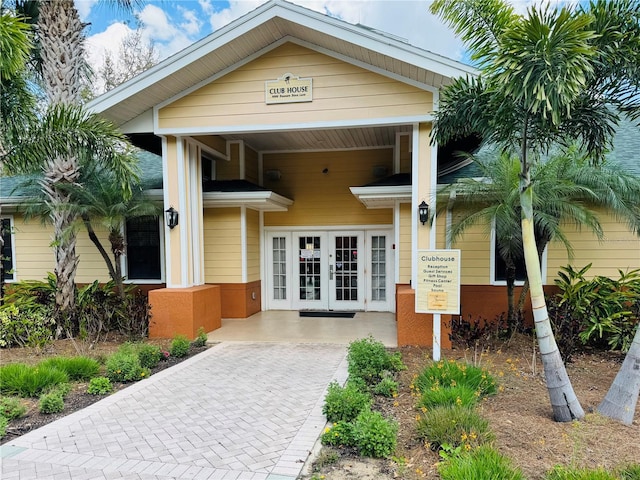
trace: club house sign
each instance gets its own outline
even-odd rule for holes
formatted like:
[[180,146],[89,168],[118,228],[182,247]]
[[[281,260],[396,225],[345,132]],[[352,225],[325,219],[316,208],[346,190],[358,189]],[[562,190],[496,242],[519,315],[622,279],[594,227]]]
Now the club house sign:
[[281,77],[275,80],[267,80],[265,83],[265,100],[266,104],[307,102],[312,102],[312,78],[301,78],[290,73],[286,73]]
[[429,313],[460,314],[460,250],[448,249],[444,250],[418,250],[418,283],[416,289],[416,312]]

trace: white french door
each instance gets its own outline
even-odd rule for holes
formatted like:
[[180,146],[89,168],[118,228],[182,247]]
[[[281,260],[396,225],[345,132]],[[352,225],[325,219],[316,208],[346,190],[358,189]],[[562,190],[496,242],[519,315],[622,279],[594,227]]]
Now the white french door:
[[391,231],[336,231],[301,231],[267,232],[266,237],[266,279],[267,309],[328,310],[367,310],[388,311],[392,309],[392,300],[389,296],[392,288],[391,264]]

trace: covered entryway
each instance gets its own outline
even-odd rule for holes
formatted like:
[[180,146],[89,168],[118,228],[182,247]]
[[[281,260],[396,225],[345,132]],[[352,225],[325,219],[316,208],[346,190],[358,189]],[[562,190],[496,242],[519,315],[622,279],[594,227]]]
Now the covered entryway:
[[309,229],[289,231],[277,230],[267,231],[265,240],[266,262],[266,309],[295,310],[393,311],[393,276],[392,229],[365,229],[361,226],[353,229],[317,230]]

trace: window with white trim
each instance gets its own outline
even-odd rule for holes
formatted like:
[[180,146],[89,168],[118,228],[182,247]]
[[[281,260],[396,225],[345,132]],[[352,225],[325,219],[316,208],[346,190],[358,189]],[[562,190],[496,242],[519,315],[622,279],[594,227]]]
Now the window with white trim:
[[126,271],[128,280],[162,280],[162,244],[160,234],[160,225],[158,217],[150,216],[144,216],[131,219],[126,222]]
[[0,256],[2,268],[1,272],[2,280],[6,282],[15,280],[15,258],[14,247],[15,241],[13,231],[12,217],[7,217],[0,219],[0,231],[1,239],[0,248]]
[[[507,275],[507,270],[506,263],[499,254],[495,230],[492,230],[491,239],[491,283],[494,285],[506,285]],[[527,278],[527,274],[524,257],[523,257],[516,260],[515,264],[516,270],[516,280],[515,285],[523,285]],[[541,262],[542,278],[544,283],[546,279],[546,261],[547,249],[545,248],[542,257]]]

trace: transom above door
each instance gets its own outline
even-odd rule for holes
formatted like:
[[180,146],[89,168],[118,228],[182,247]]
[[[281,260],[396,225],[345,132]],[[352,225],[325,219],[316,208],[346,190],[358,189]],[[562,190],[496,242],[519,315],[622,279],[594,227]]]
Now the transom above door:
[[392,279],[390,231],[341,230],[337,231],[278,231],[268,232],[266,236],[267,266],[266,271],[267,309],[330,310],[367,310],[390,311],[392,306],[389,296],[391,291]]

